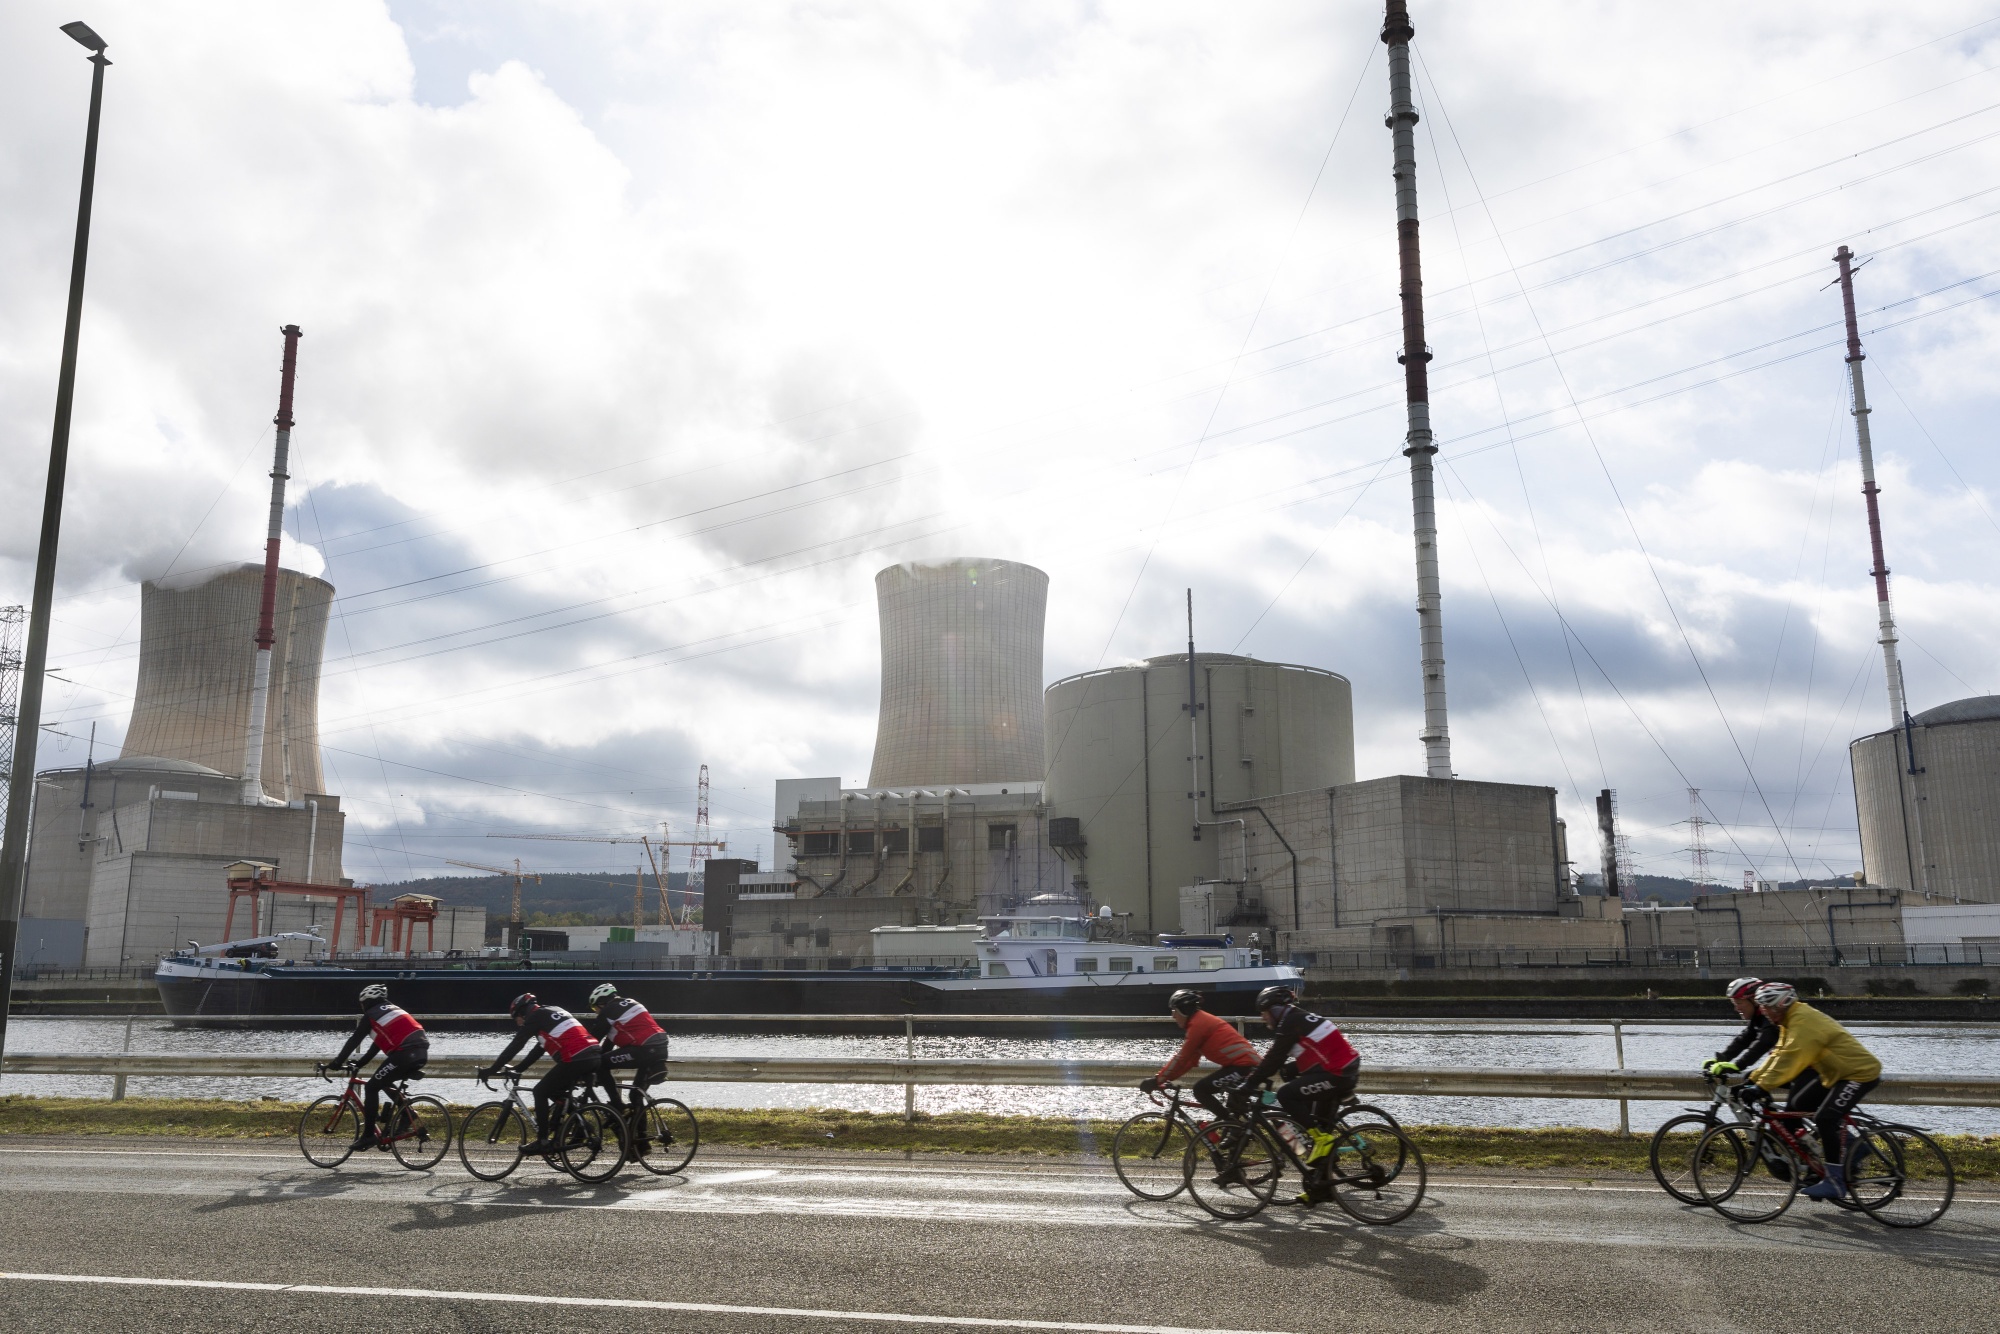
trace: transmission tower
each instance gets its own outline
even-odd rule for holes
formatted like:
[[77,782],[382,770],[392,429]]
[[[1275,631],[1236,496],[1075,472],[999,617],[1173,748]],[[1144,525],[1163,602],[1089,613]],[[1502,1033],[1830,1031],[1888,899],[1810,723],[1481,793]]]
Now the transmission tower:
[[693,894],[705,889],[705,864],[712,849],[712,835],[710,815],[710,779],[708,765],[700,765],[697,790],[696,824],[690,854],[688,889]]
[[1684,822],[1690,830],[1690,845],[1683,849],[1691,857],[1691,878],[1697,895],[1703,894],[1710,883],[1709,868],[1709,852],[1706,841],[1705,830],[1708,823],[1702,815],[1699,789],[1690,786],[1687,790],[1690,803],[1690,817]]
[[21,606],[0,607],[0,823],[4,823],[8,804],[6,775],[11,774],[18,720],[18,704],[22,664],[21,633],[27,610]]

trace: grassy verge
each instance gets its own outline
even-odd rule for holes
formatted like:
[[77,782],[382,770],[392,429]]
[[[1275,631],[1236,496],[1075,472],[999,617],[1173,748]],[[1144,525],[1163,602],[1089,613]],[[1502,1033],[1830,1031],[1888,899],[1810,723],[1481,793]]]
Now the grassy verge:
[[[945,1153],[1064,1155],[1107,1152],[1118,1123],[958,1113],[920,1116],[913,1125],[896,1115],[813,1109],[698,1109],[704,1143],[720,1146],[796,1151],[816,1149]],[[224,1139],[289,1138],[295,1130],[301,1104],[271,1101],[28,1098],[0,1097],[0,1135],[105,1135]],[[1432,1167],[1593,1175],[1647,1172],[1648,1138],[1586,1129],[1523,1129],[1414,1126],[1411,1131]],[[1962,1180],[2000,1180],[2000,1136],[1939,1135]]]

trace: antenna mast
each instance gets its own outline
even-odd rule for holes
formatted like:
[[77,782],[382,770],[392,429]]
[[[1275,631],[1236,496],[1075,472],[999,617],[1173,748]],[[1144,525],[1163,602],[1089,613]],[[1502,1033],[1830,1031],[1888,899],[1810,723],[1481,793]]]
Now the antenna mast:
[[256,655],[245,758],[242,771],[241,801],[247,805],[265,805],[261,769],[264,749],[272,651],[275,642],[274,615],[288,460],[297,349],[301,331],[295,324],[282,327],[284,340],[279,407],[274,421],[276,426],[270,509],[256,636]]
[[1892,728],[1903,726],[1907,717],[1907,705],[1888,584],[1889,571],[1885,561],[1869,424],[1870,409],[1867,405],[1862,367],[1865,356],[1860,344],[1853,287],[1853,257],[1848,247],[1842,244],[1833,259],[1838,264],[1847,339],[1847,357],[1857,441],[1870,538],[1879,625]]
[[1404,455],[1410,459],[1422,670],[1424,681],[1424,726],[1420,736],[1425,748],[1427,776],[1438,780],[1453,777],[1448,727],[1432,459],[1436,452],[1429,416],[1427,364],[1432,356],[1425,341],[1413,129],[1419,118],[1412,97],[1409,43],[1415,34],[1405,0],[1388,0],[1381,40],[1387,45],[1392,103],[1385,122],[1392,130],[1404,345],[1398,359],[1404,366],[1408,425]]

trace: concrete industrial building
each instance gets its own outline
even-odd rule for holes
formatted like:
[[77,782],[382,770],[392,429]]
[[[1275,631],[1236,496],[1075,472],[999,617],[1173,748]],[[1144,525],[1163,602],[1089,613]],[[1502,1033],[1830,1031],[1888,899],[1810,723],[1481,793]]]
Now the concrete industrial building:
[[[1227,830],[1206,827],[1196,839],[1196,787],[1203,821],[1229,806],[1281,793],[1328,788],[1355,779],[1351,686],[1346,678],[1327,670],[1224,654],[1196,653],[1194,688],[1199,715],[1195,738],[1188,727],[1189,672],[1187,654],[1162,655],[1138,664],[1066,677],[1047,688],[1048,812],[1058,825],[1058,841],[1092,899],[1131,915],[1136,926],[1150,932],[1178,929],[1181,888],[1217,879]],[[1190,769],[1190,749],[1200,752],[1199,764]]]
[[1908,724],[1856,739],[1849,747],[1866,883],[1889,889],[1904,889],[1933,900],[1984,903],[2000,902],[2000,695],[1962,699],[1914,715]]
[[[292,571],[278,571],[269,698],[261,770],[263,804],[244,804],[241,780],[250,723],[261,569],[246,565],[197,582],[142,584],[139,663],[132,716],[120,758],[103,764],[38,774],[20,960],[27,967],[140,966],[190,938],[213,942],[221,936],[229,900],[222,868],[244,859],[276,865],[286,881],[341,884],[344,817],[338,798],[325,793],[317,731],[318,684],[332,586]],[[275,928],[288,929],[314,921],[321,905],[309,900],[279,899]]]
[[881,695],[870,787],[1014,784],[1041,779],[1044,765],[1042,690],[1043,638],[1048,578],[1041,570],[1006,560],[966,559],[889,566],[876,575],[881,644]]
[[[141,588],[141,649],[133,712],[121,754],[192,762],[224,774],[242,774],[251,705],[262,568],[245,565],[196,583],[148,581]],[[261,774],[265,796],[283,804],[324,791],[317,726],[319,676],[333,587],[323,580],[281,568],[278,575],[269,705]]]

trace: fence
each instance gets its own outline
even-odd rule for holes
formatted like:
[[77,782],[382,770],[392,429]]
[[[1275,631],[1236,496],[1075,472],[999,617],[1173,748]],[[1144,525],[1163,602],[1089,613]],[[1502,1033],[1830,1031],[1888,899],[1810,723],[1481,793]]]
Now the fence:
[[1420,972],[1466,969],[1595,969],[1678,973],[1708,968],[1724,975],[1737,972],[1769,974],[1826,968],[2000,967],[2000,945],[1895,943],[1786,948],[1598,948],[1576,947],[1471,949],[1442,951],[1378,950],[1307,950],[1294,953],[1289,961],[1320,972],[1409,970]]

